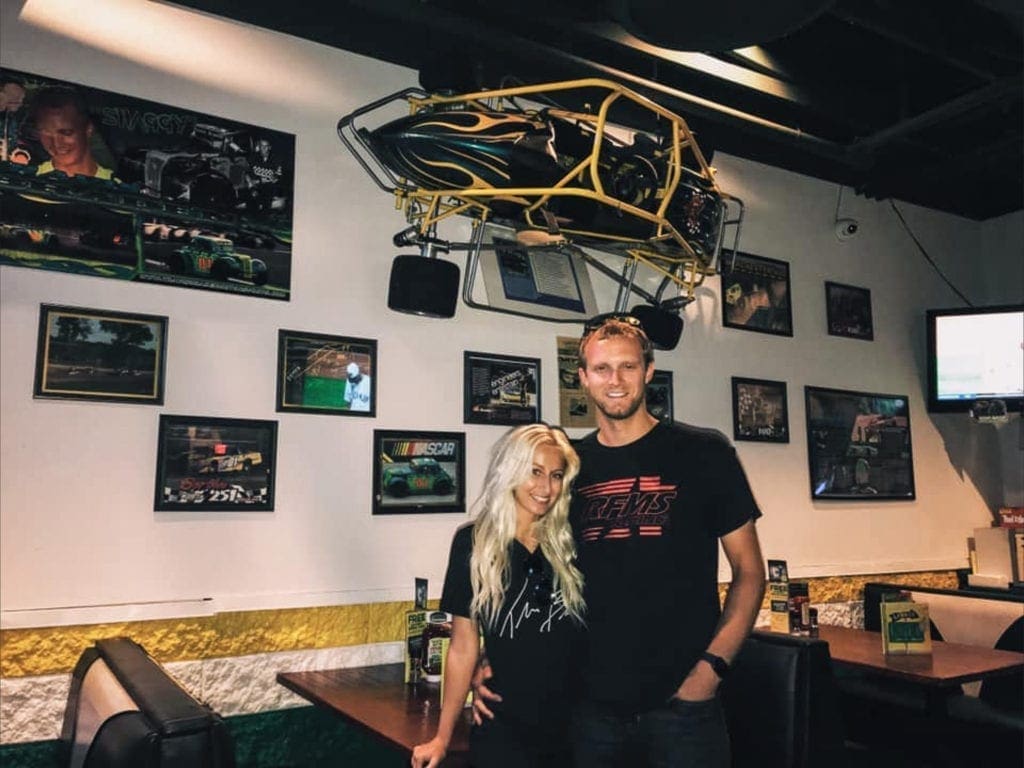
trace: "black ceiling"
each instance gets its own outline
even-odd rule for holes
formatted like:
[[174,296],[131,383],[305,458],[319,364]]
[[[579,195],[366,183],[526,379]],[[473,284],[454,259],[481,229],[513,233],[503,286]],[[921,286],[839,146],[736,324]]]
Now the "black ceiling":
[[[870,198],[894,198],[976,219],[985,219],[1024,208],[1024,19],[1018,0],[703,0],[702,10],[686,0],[523,0],[499,3],[474,0],[312,0],[287,5],[265,0],[177,0],[180,4],[420,70],[424,85],[473,90],[518,81],[533,83],[596,75],[619,80],[685,117],[706,156],[717,150],[849,186]],[[732,49],[757,43],[761,58]],[[708,62],[732,65],[719,75],[708,71]],[[708,58],[679,52],[719,49]]]

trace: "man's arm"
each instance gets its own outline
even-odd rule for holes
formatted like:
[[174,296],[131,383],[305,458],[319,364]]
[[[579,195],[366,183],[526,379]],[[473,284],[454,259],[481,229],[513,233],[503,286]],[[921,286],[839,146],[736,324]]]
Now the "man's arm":
[[[721,543],[732,570],[732,579],[727,594],[719,624],[707,650],[729,662],[733,660],[751,629],[761,606],[765,589],[765,573],[763,560],[754,522],[750,521],[722,537]],[[712,698],[721,680],[710,665],[699,660],[675,694],[679,699],[700,700]]]

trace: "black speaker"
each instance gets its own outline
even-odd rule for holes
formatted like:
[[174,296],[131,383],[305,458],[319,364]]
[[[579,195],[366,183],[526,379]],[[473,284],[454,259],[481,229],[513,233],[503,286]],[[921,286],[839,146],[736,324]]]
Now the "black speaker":
[[675,348],[681,336],[683,328],[683,320],[681,316],[652,305],[637,305],[631,309],[630,313],[639,320],[645,332],[655,348],[661,350],[671,350]]
[[459,291],[459,267],[453,263],[435,258],[416,255],[398,255],[393,262],[390,278],[388,297],[388,307],[396,311],[432,317],[449,318],[454,317]]

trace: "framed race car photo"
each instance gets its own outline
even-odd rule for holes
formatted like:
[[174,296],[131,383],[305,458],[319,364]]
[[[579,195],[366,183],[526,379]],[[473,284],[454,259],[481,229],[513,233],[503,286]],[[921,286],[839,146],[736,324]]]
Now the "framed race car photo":
[[162,405],[164,400],[166,348],[168,317],[44,304],[40,307],[40,315],[33,397]]
[[251,420],[161,414],[159,423],[158,450],[154,510],[161,511],[272,511],[274,507],[274,488],[276,460],[277,421]]
[[468,424],[486,424],[512,426],[540,421],[540,360],[536,358],[517,357],[466,351],[464,355],[464,422]]
[[279,330],[278,342],[277,393],[276,411],[372,417],[376,415],[377,340],[346,337],[299,331]]
[[373,514],[452,513],[466,512],[465,495],[465,433],[386,430],[375,430],[373,442],[374,453],[373,468]]

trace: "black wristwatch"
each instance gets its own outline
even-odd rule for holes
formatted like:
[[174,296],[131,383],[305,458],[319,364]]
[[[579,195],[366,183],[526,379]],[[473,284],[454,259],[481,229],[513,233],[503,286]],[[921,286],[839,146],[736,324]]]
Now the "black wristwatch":
[[701,654],[700,658],[709,664],[720,679],[724,679],[730,671],[730,664],[723,658],[715,654],[706,651]]

